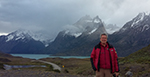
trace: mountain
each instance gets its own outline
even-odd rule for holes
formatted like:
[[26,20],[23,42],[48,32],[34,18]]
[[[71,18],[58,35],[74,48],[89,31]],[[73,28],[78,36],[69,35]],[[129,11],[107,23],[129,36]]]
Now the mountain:
[[[97,16],[93,18],[87,15],[81,18],[75,23],[74,24],[65,26],[65,30],[59,32],[59,33],[55,39],[55,40],[52,41],[48,38],[43,36],[45,34],[41,34],[41,35],[33,33],[29,31],[20,30],[16,31],[4,36],[0,36],[0,50],[7,53],[41,53],[57,55],[76,55],[74,56],[80,55],[78,56],[85,55],[90,55],[93,48],[96,44],[98,44],[101,32],[102,33],[107,33],[109,34],[108,41],[111,44],[115,47],[119,57],[123,57],[133,53],[142,48],[150,44],[150,35],[149,37],[150,29],[150,14],[143,13],[139,13],[136,17],[129,21],[119,30],[113,33],[113,29],[114,30],[118,29],[119,28],[115,25],[109,24],[110,25],[105,25],[103,21]],[[112,32],[112,33],[109,33],[109,31]]]
[[136,52],[135,52],[124,58],[125,61],[123,62],[131,63],[135,63],[133,62],[144,64],[150,64],[149,60],[150,62],[150,55],[149,57],[150,53],[150,43],[149,45],[141,49]]
[[[116,25],[114,25],[110,24],[106,26],[97,15],[93,20],[90,16],[86,16],[84,17],[83,17],[78,21],[67,29],[63,31],[60,32],[56,38],[43,52],[52,54],[61,55],[90,55],[93,47],[99,42],[99,35],[102,33],[108,33],[105,29],[107,26],[107,30],[110,26],[110,29],[118,29]],[[108,42],[113,45],[116,49],[119,57],[122,57],[127,56],[132,53],[150,44],[150,36],[148,35],[150,32],[150,14],[143,13],[139,13],[137,16],[130,21],[125,24],[121,29],[117,31],[112,34],[110,33],[108,38]]]
[[99,38],[101,33],[107,33],[104,27],[104,24],[98,16],[97,16],[92,19],[90,16],[87,15],[85,16],[80,19],[75,23],[67,28],[67,29],[60,32],[59,33],[54,41],[47,47],[46,48],[43,52],[52,54],[59,55],[88,55],[90,54],[92,49],[93,49],[93,46],[97,44],[99,42]]
[[120,29],[121,28],[116,25],[112,24],[107,24],[109,25],[105,25],[105,28],[108,33],[108,34],[112,34]]
[[150,29],[150,14],[143,13],[139,13],[137,16],[130,21],[125,24],[120,30],[116,32],[111,35],[109,35],[109,40],[108,38],[109,42],[110,42],[115,46],[119,56],[126,56],[134,52],[135,52],[140,49],[150,44],[150,35],[149,37]]
[[[12,55],[5,53],[4,53],[0,51],[0,57],[14,57]],[[0,62],[1,62],[1,61],[0,60]]]
[[7,35],[0,36],[0,50],[6,53],[39,53],[41,49],[45,48],[45,45],[49,43],[46,41],[49,41],[45,38],[46,39],[45,41],[42,37],[42,35],[34,34],[33,32],[26,30],[20,29],[18,30],[13,32]]

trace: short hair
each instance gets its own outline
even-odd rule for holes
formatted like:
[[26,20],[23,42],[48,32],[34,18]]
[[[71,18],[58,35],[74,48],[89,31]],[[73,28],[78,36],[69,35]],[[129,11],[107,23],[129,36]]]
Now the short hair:
[[102,35],[103,35],[107,36],[108,39],[108,36],[106,33],[102,33],[100,36],[100,39]]

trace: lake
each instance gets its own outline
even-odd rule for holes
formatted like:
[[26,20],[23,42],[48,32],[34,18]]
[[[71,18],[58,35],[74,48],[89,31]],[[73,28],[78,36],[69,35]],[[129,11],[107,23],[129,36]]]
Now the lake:
[[10,54],[13,56],[19,56],[25,58],[35,59],[48,58],[58,58],[56,57],[63,58],[80,58],[78,59],[90,58],[90,56],[52,56],[48,54]]

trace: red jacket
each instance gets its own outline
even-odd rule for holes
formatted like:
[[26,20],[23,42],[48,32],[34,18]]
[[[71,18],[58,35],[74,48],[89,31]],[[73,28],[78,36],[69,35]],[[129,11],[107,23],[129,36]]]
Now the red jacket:
[[114,47],[107,42],[107,46],[102,48],[101,43],[100,43],[94,47],[92,52],[91,55],[91,63],[94,71],[95,69],[95,71],[98,70],[98,72],[100,68],[108,69],[112,69],[111,70],[112,73],[117,72],[119,72],[119,68],[118,57]]

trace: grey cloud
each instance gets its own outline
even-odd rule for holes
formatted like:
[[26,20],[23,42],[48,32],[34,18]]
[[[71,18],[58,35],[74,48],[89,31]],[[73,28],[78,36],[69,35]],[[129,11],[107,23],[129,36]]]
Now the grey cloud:
[[0,0],[0,33],[5,32],[10,32],[20,28],[29,29],[34,31],[39,30],[47,32],[51,35],[55,35],[61,30],[62,30],[65,25],[70,25],[74,24],[77,20],[86,15],[90,15],[92,18],[96,16],[97,15],[105,22],[108,24],[115,24],[119,26],[123,26],[123,24],[131,19],[135,16],[140,12],[144,12],[150,10],[149,5],[150,5],[150,1],[144,0],[138,0],[140,1],[134,0],[88,0],[42,0]]

